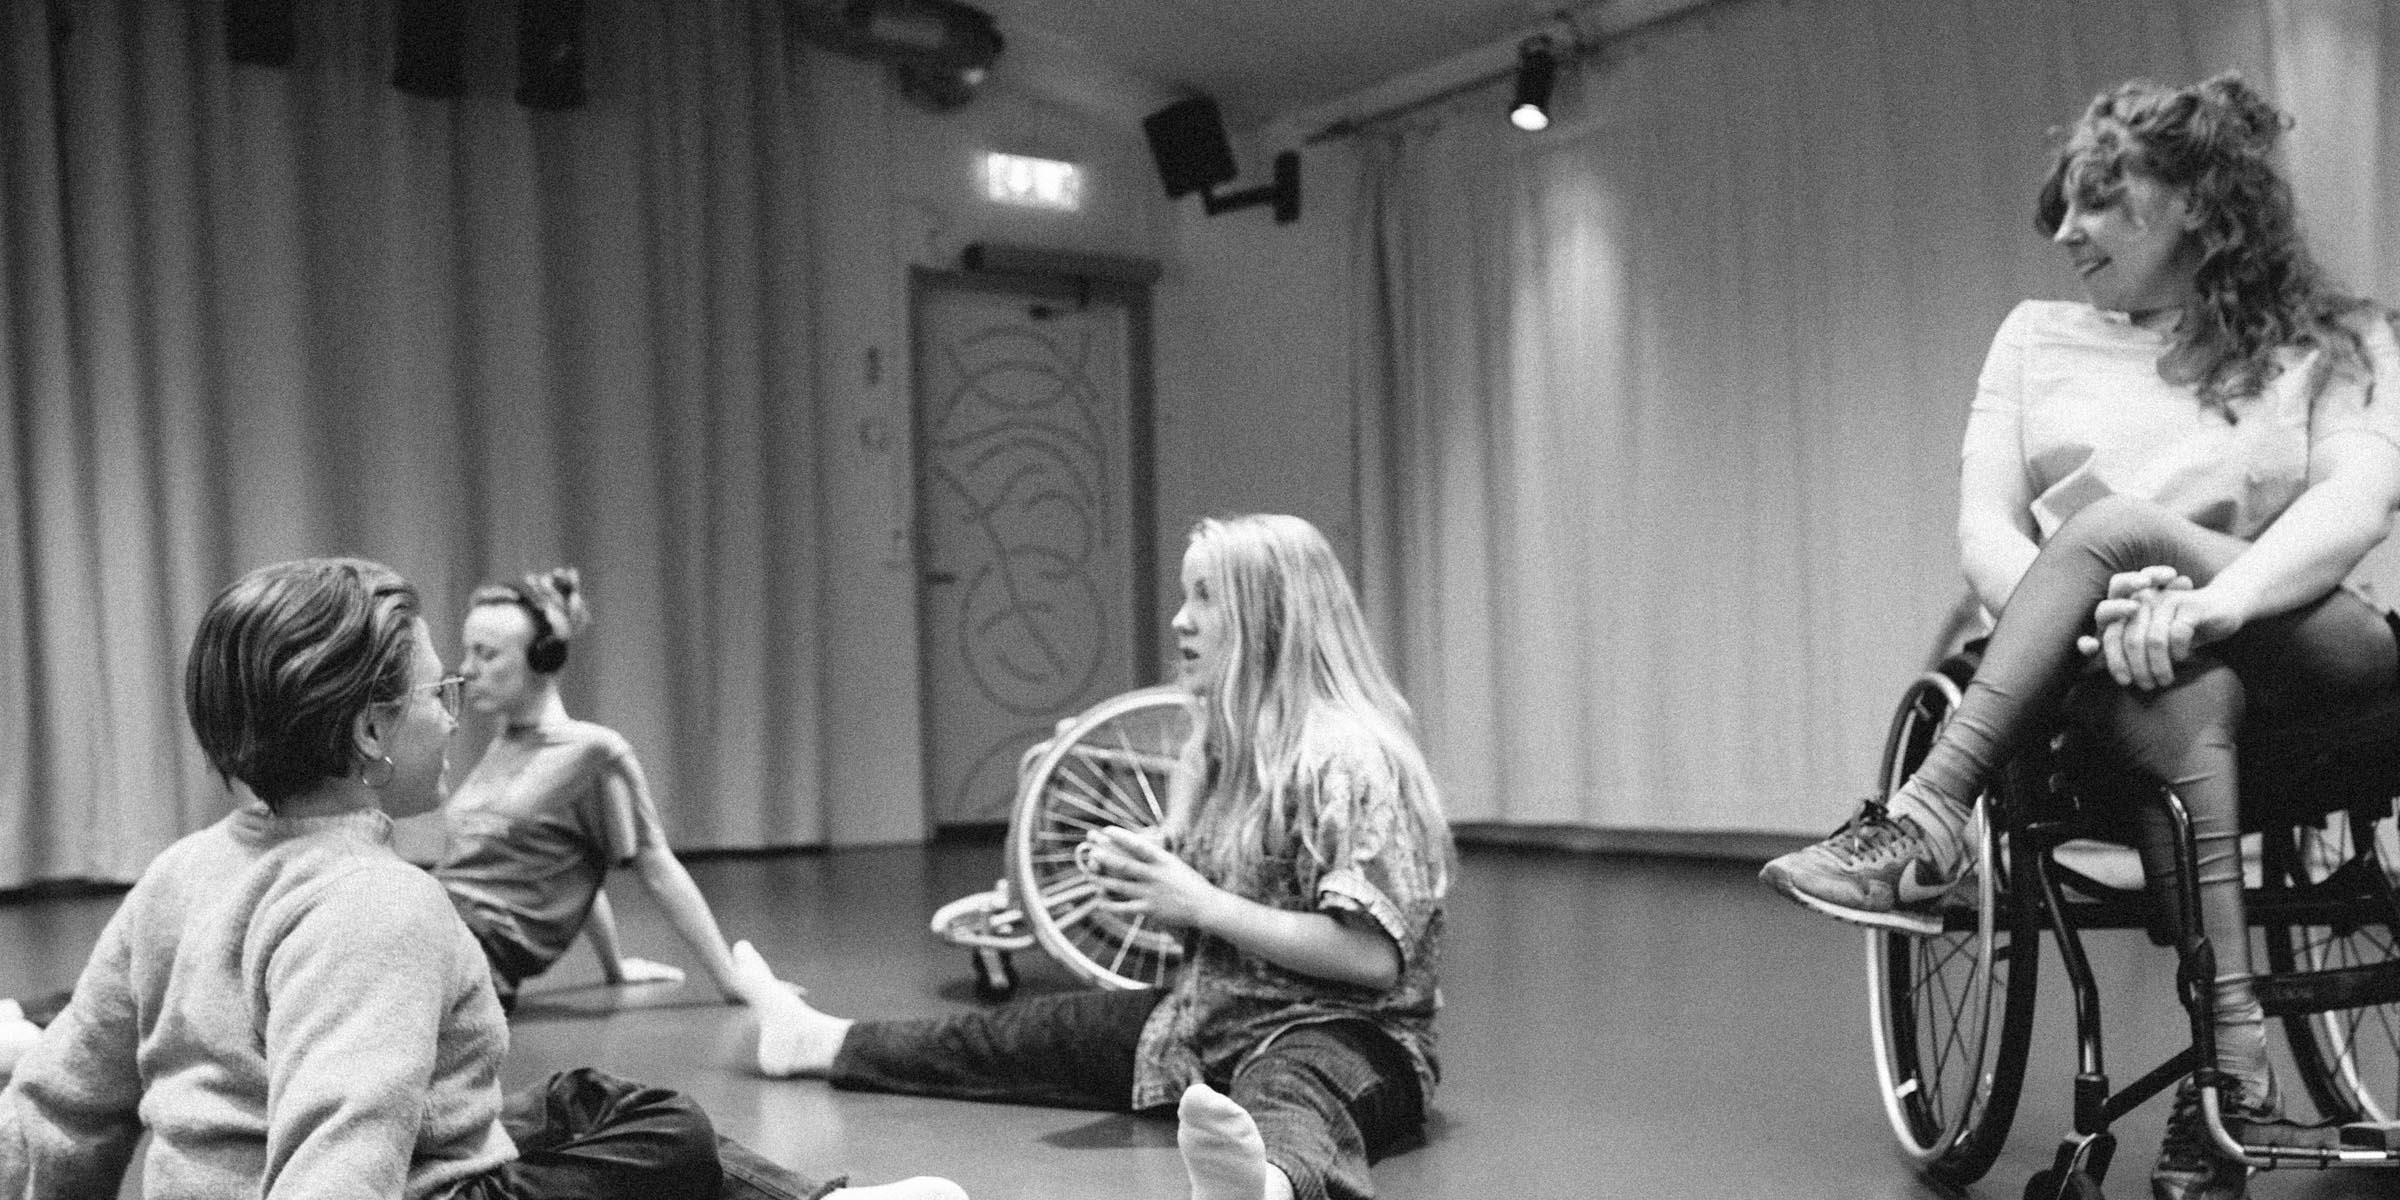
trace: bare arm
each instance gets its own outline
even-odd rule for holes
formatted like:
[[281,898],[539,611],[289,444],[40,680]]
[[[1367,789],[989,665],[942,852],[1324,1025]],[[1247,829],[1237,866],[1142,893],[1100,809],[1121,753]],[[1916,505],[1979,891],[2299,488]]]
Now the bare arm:
[[2032,493],[2012,437],[2001,440],[1980,427],[1980,420],[1969,430],[1969,441],[1962,459],[1961,494],[1958,527],[1962,570],[1969,585],[1988,613],[1997,615],[2038,553],[2037,527],[2031,513]]
[[604,889],[596,894],[585,922],[584,934],[598,958],[603,979],[612,985],[625,982],[618,933],[611,903]]
[[717,924],[710,906],[684,867],[662,840],[651,840],[637,853],[634,868],[665,914],[671,927],[695,954],[727,1002],[739,1002],[730,949]]
[[1309,976],[1376,989],[1390,988],[1399,981],[1402,966],[1399,948],[1382,928],[1361,915],[1351,913],[1295,912],[1272,908],[1213,887],[1213,895],[1200,911],[1196,926],[1246,951],[1286,969]]
[[2285,612],[2332,592],[2390,531],[2393,511],[2400,503],[2400,448],[2376,437],[2348,436],[2328,440],[2314,451],[2328,468],[2253,544],[2200,591],[2220,591],[2244,622]]
[[2175,574],[2170,566],[2152,567],[2152,586],[2129,592],[2126,575],[2112,582],[2110,597],[2096,606],[2097,648],[2119,684],[2150,690],[2174,682],[2174,667],[2197,648],[2230,636],[2252,621],[2289,611],[2330,593],[2389,532],[2394,508],[2400,505],[2400,448],[2378,437],[2348,436],[2328,440],[2314,451],[2325,469],[2258,539],[2206,584],[2195,588],[2187,578],[2160,583]]
[[1958,528],[1962,570],[1971,588],[1987,612],[1996,617],[2037,554],[2038,527],[2030,511],[2036,492],[2027,473],[2021,410],[2025,351],[2023,319],[2029,311],[2021,305],[1998,330],[1979,376],[1962,441]]
[[677,967],[643,958],[622,955],[613,908],[604,890],[595,894],[593,905],[587,917],[585,933],[599,960],[604,981],[612,985],[656,983],[681,983],[685,977],[684,972]]

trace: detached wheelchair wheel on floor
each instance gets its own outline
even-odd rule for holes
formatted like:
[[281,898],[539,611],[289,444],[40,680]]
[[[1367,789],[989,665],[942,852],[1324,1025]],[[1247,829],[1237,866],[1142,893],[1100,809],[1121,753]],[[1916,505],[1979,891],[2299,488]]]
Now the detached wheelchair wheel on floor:
[[[2021,1088],[2028,1051],[2040,939],[2025,884],[2030,873],[2011,879],[2011,863],[1987,798],[1978,800],[1970,831],[1980,849],[1972,878],[1961,884],[1944,931],[1922,937],[1878,929],[1867,933],[1866,949],[1874,1054],[1888,1118],[1904,1153],[1930,1178],[1963,1187],[1988,1171],[2004,1144]],[[1921,677],[1905,694],[1887,737],[1879,784],[1887,799],[1922,761],[1940,728],[1954,710],[1973,663],[1955,658]]]
[[1097,887],[1075,860],[1075,849],[1091,831],[1105,826],[1152,830],[1165,821],[1167,778],[1195,726],[1193,700],[1180,688],[1154,687],[1119,695],[1084,712],[1055,736],[1022,777],[1009,832],[1008,861],[1011,882],[1034,938],[1046,952],[1090,983],[1117,989],[1151,988],[1165,982],[1181,955],[1181,936],[1140,916],[1126,917],[1100,910]]
[[[2276,973],[2374,967],[2400,957],[2400,896],[2391,879],[2395,833],[2391,820],[2367,822],[2337,812],[2320,827],[2301,827],[2284,836],[2273,832],[2265,866],[2295,888],[2342,898],[2343,919],[2265,928],[2268,967]],[[2331,1011],[2285,1016],[2286,1037],[2301,1081],[2323,1116],[2333,1120],[2386,1122],[2400,1119],[2400,1003],[2369,1003]]]

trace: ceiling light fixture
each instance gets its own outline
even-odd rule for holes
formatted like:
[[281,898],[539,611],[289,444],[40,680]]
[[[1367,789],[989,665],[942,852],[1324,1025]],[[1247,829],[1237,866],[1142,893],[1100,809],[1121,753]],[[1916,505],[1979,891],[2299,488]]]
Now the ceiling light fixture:
[[1534,36],[1520,43],[1513,96],[1508,117],[1516,128],[1529,132],[1540,132],[1550,125],[1549,108],[1560,64],[1552,40],[1546,36]]

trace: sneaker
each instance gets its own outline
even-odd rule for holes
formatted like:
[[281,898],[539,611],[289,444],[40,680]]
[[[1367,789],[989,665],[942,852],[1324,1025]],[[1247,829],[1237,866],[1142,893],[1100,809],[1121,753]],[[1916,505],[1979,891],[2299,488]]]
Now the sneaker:
[[1964,856],[1953,849],[1946,857],[1911,817],[1890,818],[1881,800],[1867,799],[1858,815],[1825,840],[1771,860],[1760,872],[1761,881],[1803,906],[1849,922],[1922,935],[1937,934],[1943,929],[1942,902],[1966,875]]
[[[2206,1125],[2197,1084],[2188,1076],[2178,1087],[2157,1162],[2150,1177],[2154,1200],[2244,1200],[2250,1167],[2222,1157]],[[2283,1123],[2271,1087],[2267,1098],[2256,1103],[2237,1097],[2227,1109],[2220,1092],[2221,1108],[2228,1133],[2241,1141],[2251,1126]]]

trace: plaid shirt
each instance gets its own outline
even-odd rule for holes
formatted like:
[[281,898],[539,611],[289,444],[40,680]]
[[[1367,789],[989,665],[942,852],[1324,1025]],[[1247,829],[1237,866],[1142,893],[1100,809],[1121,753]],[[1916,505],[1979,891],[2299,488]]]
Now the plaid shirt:
[[1403,779],[1370,738],[1342,722],[1319,717],[1303,745],[1293,787],[1301,789],[1297,825],[1309,825],[1314,834],[1304,841],[1299,828],[1228,880],[1195,863],[1218,886],[1257,903],[1284,910],[1360,914],[1387,933],[1402,954],[1401,976],[1392,988],[1376,989],[1315,978],[1283,969],[1210,934],[1186,931],[1184,967],[1144,1028],[1137,1055],[1132,1107],[1139,1110],[1174,1103],[1188,1084],[1201,1079],[1219,1087],[1277,1036],[1301,1025],[1348,1019],[1366,1019],[1394,1039],[1412,1063],[1427,1103],[1439,1077],[1432,1020],[1441,1003],[1437,977],[1443,917],[1441,884],[1449,853],[1445,829],[1435,829],[1430,838],[1416,831],[1402,797]]

